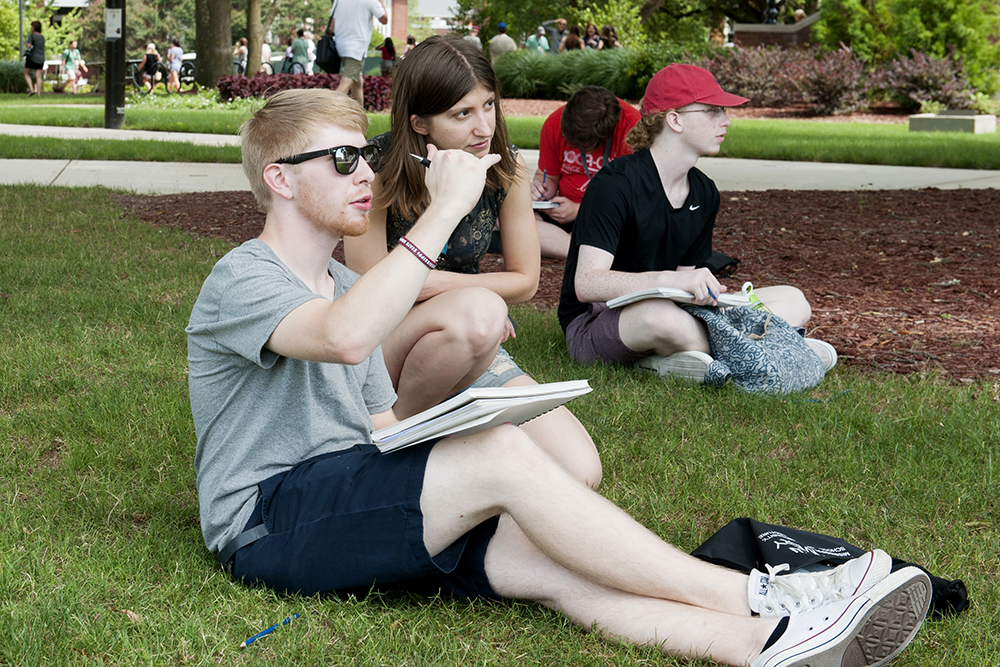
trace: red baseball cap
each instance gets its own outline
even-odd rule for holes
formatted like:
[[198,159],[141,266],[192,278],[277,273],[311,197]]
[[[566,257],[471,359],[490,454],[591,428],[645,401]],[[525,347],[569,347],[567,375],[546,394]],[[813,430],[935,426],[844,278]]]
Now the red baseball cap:
[[647,85],[641,106],[641,112],[645,115],[678,108],[694,103],[701,103],[722,107],[732,107],[747,103],[750,99],[724,92],[712,74],[706,69],[691,65],[673,63],[656,73]]

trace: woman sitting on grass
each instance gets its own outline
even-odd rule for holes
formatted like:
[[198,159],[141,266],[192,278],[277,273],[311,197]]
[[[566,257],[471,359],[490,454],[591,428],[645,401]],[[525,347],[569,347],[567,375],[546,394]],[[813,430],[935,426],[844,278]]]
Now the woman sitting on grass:
[[[468,386],[510,386],[535,384],[499,345],[515,332],[507,314],[507,304],[525,302],[536,293],[540,270],[539,243],[531,207],[530,182],[525,163],[510,143],[500,108],[498,82],[486,55],[462,37],[434,36],[420,43],[396,67],[392,97],[392,132],[372,139],[385,156],[373,187],[375,196],[369,232],[359,238],[344,238],[347,266],[362,274],[400,243],[429,202],[424,167],[413,155],[425,158],[429,143],[441,150],[458,149],[480,157],[492,152],[503,156],[490,170],[484,194],[476,208],[463,220],[435,261],[424,257],[439,268],[428,277],[417,304],[382,344],[384,358],[399,398],[393,410],[400,419],[432,406]],[[594,487],[601,477],[599,456],[589,434],[567,408],[561,407],[521,427],[568,471]],[[502,240],[503,272],[479,273],[479,264],[488,250],[496,227]]]

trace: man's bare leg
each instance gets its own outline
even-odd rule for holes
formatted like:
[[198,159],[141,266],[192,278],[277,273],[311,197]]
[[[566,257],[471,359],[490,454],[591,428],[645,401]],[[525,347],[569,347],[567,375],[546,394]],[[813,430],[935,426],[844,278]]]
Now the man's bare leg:
[[[523,534],[509,515],[502,515],[498,529],[487,550],[485,568],[492,587],[502,597],[536,601],[565,615],[581,628],[595,631],[612,640],[641,645],[655,645],[666,653],[701,657],[732,665],[743,665],[758,654],[777,624],[777,619],[763,619],[714,611],[676,602],[627,593],[597,584],[558,565],[539,551]],[[711,578],[718,573],[710,567],[706,576]]]
[[424,518],[424,540],[429,552],[436,555],[484,519],[506,512],[539,550],[560,566],[593,583],[625,593],[683,603],[738,616],[750,616],[746,576],[701,562],[664,542],[610,502],[575,479],[521,431],[512,427],[502,427],[469,436],[442,440],[432,450],[428,458],[421,501]]
[[710,355],[711,351],[708,339],[707,330],[703,322],[667,299],[648,299],[625,306],[619,321],[619,335],[626,346],[638,352],[653,351],[660,356],[666,357],[680,351],[699,351]]

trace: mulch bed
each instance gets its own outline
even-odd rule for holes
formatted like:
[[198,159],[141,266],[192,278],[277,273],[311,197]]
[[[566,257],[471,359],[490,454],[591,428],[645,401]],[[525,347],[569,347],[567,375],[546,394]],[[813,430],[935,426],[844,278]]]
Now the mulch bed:
[[[742,261],[736,274],[723,282],[736,291],[745,279],[757,285],[791,284],[801,288],[814,308],[809,334],[834,344],[843,364],[866,370],[905,373],[936,371],[952,382],[1000,381],[1000,241],[997,236],[1000,213],[1000,190],[924,190],[843,192],[811,191],[722,192],[722,205],[716,228],[714,247]],[[264,222],[247,192],[213,192],[155,196],[119,195],[119,200],[127,213],[154,224],[239,243],[258,235]],[[562,278],[562,263],[543,259],[539,290],[530,303],[543,310],[556,306]],[[483,270],[502,270],[502,258],[490,255],[483,263]]]

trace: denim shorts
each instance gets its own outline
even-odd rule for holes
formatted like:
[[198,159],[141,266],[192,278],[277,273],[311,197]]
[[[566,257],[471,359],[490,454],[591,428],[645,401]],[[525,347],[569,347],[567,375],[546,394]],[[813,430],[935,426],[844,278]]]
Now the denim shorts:
[[269,534],[237,551],[232,562],[232,576],[248,585],[262,585],[281,593],[355,595],[361,597],[372,591],[404,590],[430,596],[435,594],[500,599],[490,585],[484,569],[485,552],[499,520],[495,517],[474,528],[442,552],[431,558],[424,545],[420,498],[427,457],[435,442],[427,442],[383,455],[375,445],[363,445],[311,458],[260,483],[258,503],[245,529],[264,523]]
[[592,364],[599,361],[611,364],[631,365],[643,358],[649,356],[651,352],[637,352],[627,347],[621,339],[619,328],[619,323],[622,308],[610,308],[604,303],[590,303],[586,313],[580,315],[570,321],[565,331],[569,354],[572,359],[582,364]]
[[501,346],[489,368],[475,381],[470,386],[471,388],[498,387],[502,386],[516,377],[521,376],[526,374],[513,360],[509,353]]

